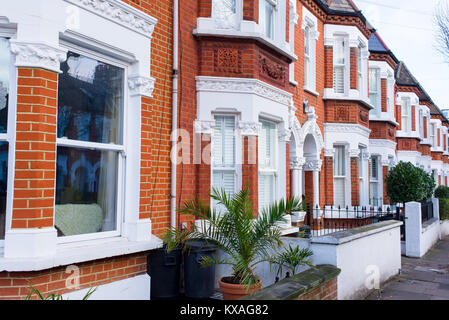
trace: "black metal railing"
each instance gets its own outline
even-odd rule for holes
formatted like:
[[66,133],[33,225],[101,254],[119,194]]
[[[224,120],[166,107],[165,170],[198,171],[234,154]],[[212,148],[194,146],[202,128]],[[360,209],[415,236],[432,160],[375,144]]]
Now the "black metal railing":
[[[312,208],[308,206],[304,229],[306,236],[310,237],[315,236],[321,236],[337,232],[364,226],[387,220],[399,220],[403,221],[399,208],[395,206],[363,207],[354,206],[356,207],[330,207],[320,208],[317,206]],[[405,228],[402,233],[405,235]]]
[[426,200],[421,202],[421,215],[422,221],[423,223],[435,217],[434,216],[433,204],[432,200]]

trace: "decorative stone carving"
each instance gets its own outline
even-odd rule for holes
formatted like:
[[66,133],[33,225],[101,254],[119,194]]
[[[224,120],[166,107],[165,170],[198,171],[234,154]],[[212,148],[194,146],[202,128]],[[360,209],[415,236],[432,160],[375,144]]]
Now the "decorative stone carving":
[[307,171],[320,171],[322,166],[322,160],[318,159],[314,160],[308,160],[304,165],[304,170]]
[[306,162],[306,159],[301,157],[297,157],[290,159],[290,169],[293,170],[302,170]]
[[131,96],[139,95],[148,97],[152,97],[153,89],[154,91],[155,79],[153,78],[149,78],[137,76],[131,76],[128,80],[128,85],[130,92]]
[[226,78],[210,77],[197,77],[197,91],[219,92],[240,93],[246,93],[255,94],[260,96],[291,107],[292,94],[274,87],[259,80],[255,79]]
[[324,157],[331,157],[333,158],[335,154],[335,149],[324,149]]
[[259,72],[261,76],[276,82],[280,84],[284,84],[287,76],[286,77],[287,72],[287,68],[274,60],[274,59],[264,55],[259,54]]
[[292,134],[292,130],[289,128],[285,128],[278,131],[278,138],[280,141],[284,141],[286,142],[290,141],[291,136]]
[[115,22],[141,34],[151,39],[157,21],[156,19],[118,0],[65,0],[65,1]]
[[238,127],[242,136],[258,136],[262,128],[262,126],[260,123],[256,122],[245,122],[241,121],[238,123]]
[[208,134],[212,135],[214,131],[215,123],[215,121],[203,120],[195,120],[194,125],[194,132],[197,134]]
[[11,51],[15,56],[16,60],[14,64],[18,67],[29,67],[40,68],[56,72],[60,72],[60,64],[67,59],[67,50],[66,50],[41,43],[25,42],[18,42],[14,40],[11,40]]
[[350,159],[351,158],[358,158],[360,153],[360,150],[358,149],[351,149],[349,152]]
[[347,106],[337,106],[335,109],[335,120],[339,122],[348,122],[349,120],[349,107]]
[[220,72],[237,73],[241,73],[241,51],[237,49],[233,48],[216,48],[214,51],[214,63],[215,71]]
[[369,113],[367,111],[361,110],[360,110],[359,114],[360,120],[364,123],[368,123],[369,119]]

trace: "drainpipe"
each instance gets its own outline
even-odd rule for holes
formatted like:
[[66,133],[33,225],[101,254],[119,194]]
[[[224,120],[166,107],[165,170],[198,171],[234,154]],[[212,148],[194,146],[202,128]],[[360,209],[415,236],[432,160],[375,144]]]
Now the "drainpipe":
[[[179,0],[174,0],[174,11],[173,34],[173,56],[172,95],[172,130],[173,132],[177,131],[177,126],[178,100],[178,35],[179,13]],[[171,159],[171,207],[170,211],[171,227],[176,229],[176,209],[177,187],[176,183],[177,179],[177,133],[172,139],[172,153],[174,159]]]

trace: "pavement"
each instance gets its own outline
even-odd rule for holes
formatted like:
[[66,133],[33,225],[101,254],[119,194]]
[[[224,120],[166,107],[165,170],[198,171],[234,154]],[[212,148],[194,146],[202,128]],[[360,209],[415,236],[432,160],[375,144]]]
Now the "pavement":
[[402,267],[401,274],[397,276],[367,297],[366,300],[449,300],[449,236],[440,241],[423,257],[418,259],[402,257]]

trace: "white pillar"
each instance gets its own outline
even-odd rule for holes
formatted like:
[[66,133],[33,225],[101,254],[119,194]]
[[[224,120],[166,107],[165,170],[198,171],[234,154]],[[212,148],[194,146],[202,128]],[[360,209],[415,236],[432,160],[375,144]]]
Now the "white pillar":
[[406,245],[406,250],[405,254],[409,257],[415,257],[419,258],[423,255],[421,251],[422,224],[421,221],[421,204],[417,202],[409,202],[405,204],[405,223]]

